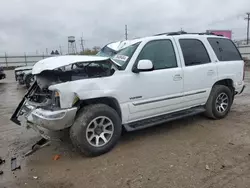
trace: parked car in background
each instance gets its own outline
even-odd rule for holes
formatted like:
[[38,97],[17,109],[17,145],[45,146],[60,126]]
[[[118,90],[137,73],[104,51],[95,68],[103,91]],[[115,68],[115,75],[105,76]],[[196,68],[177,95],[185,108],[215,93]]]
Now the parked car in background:
[[5,75],[3,67],[0,66],[0,80],[7,78],[6,77],[6,73]]
[[20,85],[25,85],[28,89],[30,86],[34,81],[34,76],[32,74],[32,70],[33,66],[22,66],[24,67],[19,67],[14,70],[15,72],[15,76],[16,82],[17,80]]

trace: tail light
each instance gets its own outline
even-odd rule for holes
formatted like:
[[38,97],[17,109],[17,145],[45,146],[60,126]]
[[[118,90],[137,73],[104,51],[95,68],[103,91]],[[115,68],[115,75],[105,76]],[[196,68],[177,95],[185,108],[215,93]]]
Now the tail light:
[[245,72],[246,64],[246,60],[244,60],[243,71],[243,82],[245,78]]

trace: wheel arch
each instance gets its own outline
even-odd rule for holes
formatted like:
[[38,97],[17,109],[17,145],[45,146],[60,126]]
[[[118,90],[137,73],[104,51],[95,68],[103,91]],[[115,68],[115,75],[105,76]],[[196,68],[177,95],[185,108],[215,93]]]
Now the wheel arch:
[[122,121],[122,115],[121,108],[117,99],[113,97],[99,97],[97,98],[88,99],[84,100],[80,100],[78,103],[78,105],[80,108],[81,109],[85,106],[92,104],[105,104],[110,107],[114,109],[118,114]]
[[228,89],[229,87],[233,94],[234,94],[235,89],[233,80],[230,78],[225,78],[227,79],[222,79],[217,81],[213,86],[214,87],[216,85],[223,85],[228,87]]

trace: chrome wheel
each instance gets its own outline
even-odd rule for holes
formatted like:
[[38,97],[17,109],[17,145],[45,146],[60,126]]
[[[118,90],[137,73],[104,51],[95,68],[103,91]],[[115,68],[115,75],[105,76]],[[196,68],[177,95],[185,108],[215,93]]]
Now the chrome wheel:
[[229,98],[227,94],[226,93],[223,93],[219,94],[219,95],[216,100],[216,110],[220,113],[224,113],[227,109],[229,105]]
[[86,137],[89,144],[95,147],[99,147],[103,146],[109,142],[113,135],[114,131],[114,126],[112,121],[107,117],[103,116],[99,116],[91,121],[88,125],[86,131]]

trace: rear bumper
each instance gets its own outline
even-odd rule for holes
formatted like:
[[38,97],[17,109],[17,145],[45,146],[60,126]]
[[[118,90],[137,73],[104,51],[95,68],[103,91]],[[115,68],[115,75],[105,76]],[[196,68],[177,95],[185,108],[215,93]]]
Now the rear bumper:
[[235,95],[242,94],[246,87],[244,84],[242,88],[237,90],[236,92],[235,90]]
[[244,92],[242,91],[244,91],[246,86],[244,85],[242,89],[239,93],[240,94]]

